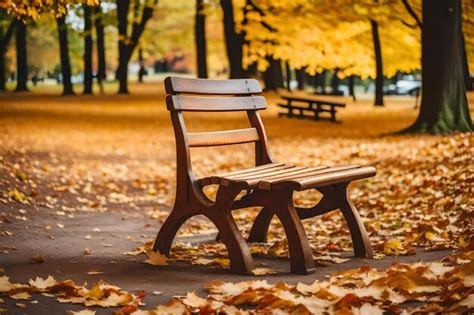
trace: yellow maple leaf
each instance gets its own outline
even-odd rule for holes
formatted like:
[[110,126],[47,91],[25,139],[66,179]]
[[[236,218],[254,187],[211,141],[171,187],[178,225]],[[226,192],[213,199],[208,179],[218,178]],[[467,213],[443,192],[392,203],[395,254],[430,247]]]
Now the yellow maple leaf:
[[145,253],[147,253],[148,258],[145,262],[152,265],[167,265],[167,257],[158,252],[154,252],[153,250],[149,250]]

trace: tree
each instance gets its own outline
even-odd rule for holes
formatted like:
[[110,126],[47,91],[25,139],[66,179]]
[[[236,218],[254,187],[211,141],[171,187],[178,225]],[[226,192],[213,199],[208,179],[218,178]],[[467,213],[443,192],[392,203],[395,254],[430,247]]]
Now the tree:
[[196,0],[195,28],[194,26],[195,32],[196,56],[197,64],[197,74],[198,78],[208,78],[206,46],[205,23],[205,13],[203,12],[204,8],[204,0]]
[[84,30],[83,34],[84,40],[84,53],[83,57],[84,65],[84,81],[83,79],[84,87],[83,94],[93,94],[92,87],[93,81],[92,58],[93,45],[92,38],[92,8],[86,4],[83,5],[84,23]]
[[103,82],[106,78],[106,70],[105,49],[104,32],[103,13],[101,8],[100,1],[99,4],[94,7],[95,23],[96,36],[97,44],[97,60],[98,64],[97,75],[96,73],[98,83],[102,94],[104,90],[103,87]]
[[[5,56],[8,45],[13,35],[16,23],[14,19],[11,19],[4,34],[4,23],[0,21],[0,91],[6,91],[6,77]],[[8,19],[4,19],[5,23]]]
[[422,33],[422,97],[419,115],[414,124],[404,131],[411,132],[441,133],[455,131],[473,131],[472,122],[469,111],[465,89],[462,55],[461,4],[461,0],[450,0],[438,1],[422,0],[423,20],[421,25]]
[[279,89],[284,87],[281,60],[277,60],[270,56],[268,58],[269,66],[263,73],[263,78],[265,86],[265,91],[271,91]]
[[305,73],[304,69],[300,68],[302,69],[297,69],[295,70],[296,78],[298,84],[297,86],[298,90],[304,90],[305,84]]
[[17,71],[17,84],[14,92],[28,91],[27,85],[28,77],[27,49],[26,46],[27,26],[25,21],[20,20],[16,20],[16,49]]
[[224,34],[226,46],[226,50],[228,58],[230,71],[229,78],[243,78],[245,74],[242,63],[243,54],[242,50],[243,44],[244,39],[242,35],[236,32],[236,25],[234,17],[234,11],[233,4],[232,0],[219,0],[223,11]]
[[355,90],[355,77],[356,76],[352,75],[348,77],[348,81],[349,95],[352,97],[353,101],[356,101]]
[[134,16],[131,29],[131,35],[128,34],[128,18],[130,7],[130,0],[116,0],[117,8],[117,14],[119,37],[119,63],[117,71],[117,77],[119,81],[119,94],[128,94],[128,64],[148,21],[153,15],[154,6],[157,4],[158,0],[146,1],[142,6],[141,18],[139,17],[139,13],[141,4],[139,0],[135,0],[134,3],[133,14]]
[[383,95],[384,76],[383,69],[382,54],[382,50],[379,35],[378,24],[375,20],[370,20],[373,40],[374,51],[376,68],[375,85],[375,95],[374,106],[384,106]]
[[63,95],[73,95],[74,93],[72,84],[71,79],[71,66],[69,54],[68,35],[68,27],[65,21],[65,15],[61,15],[56,18],[57,26],[58,30],[59,44],[60,52],[61,70],[63,86]]

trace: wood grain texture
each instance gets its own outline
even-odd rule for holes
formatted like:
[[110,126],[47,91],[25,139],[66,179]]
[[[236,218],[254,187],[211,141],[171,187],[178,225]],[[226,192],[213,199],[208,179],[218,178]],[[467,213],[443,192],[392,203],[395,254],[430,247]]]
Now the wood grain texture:
[[189,147],[201,147],[216,146],[225,145],[240,144],[245,143],[254,142],[259,140],[258,131],[254,128],[249,128],[245,129],[241,129],[225,131],[203,132],[187,133]]
[[168,110],[173,111],[183,111],[206,112],[233,111],[261,110],[266,109],[266,102],[264,97],[260,96],[225,97],[205,97],[174,95],[167,95],[166,101]]
[[199,79],[172,77],[167,77],[165,80],[165,89],[168,94],[184,93],[199,94],[230,95],[242,95],[257,94],[262,92],[261,86],[257,80],[253,79],[243,79],[221,80]]

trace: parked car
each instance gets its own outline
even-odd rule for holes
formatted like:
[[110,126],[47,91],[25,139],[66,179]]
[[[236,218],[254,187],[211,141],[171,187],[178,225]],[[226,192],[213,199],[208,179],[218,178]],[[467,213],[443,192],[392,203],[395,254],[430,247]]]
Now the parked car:
[[421,88],[421,81],[409,79],[404,79],[397,81],[396,84],[391,84],[387,86],[384,92],[387,95],[416,95],[417,91]]

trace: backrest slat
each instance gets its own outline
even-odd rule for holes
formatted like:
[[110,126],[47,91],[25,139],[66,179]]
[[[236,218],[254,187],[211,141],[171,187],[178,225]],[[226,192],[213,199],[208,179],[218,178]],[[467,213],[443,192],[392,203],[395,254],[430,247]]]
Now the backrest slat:
[[165,87],[167,94],[187,93],[198,94],[230,95],[242,95],[257,94],[262,92],[261,86],[257,80],[253,79],[243,79],[221,80],[200,79],[196,79],[172,77],[167,77],[165,80]]
[[206,111],[210,112],[215,111],[235,111],[258,110],[266,109],[266,102],[264,97],[260,96],[225,97],[200,97],[176,95],[167,95],[166,101],[168,110],[173,111]]
[[225,131],[209,132],[205,132],[187,133],[189,147],[201,147],[214,146],[246,143],[259,141],[259,136],[256,128],[248,128],[244,129],[241,129]]

